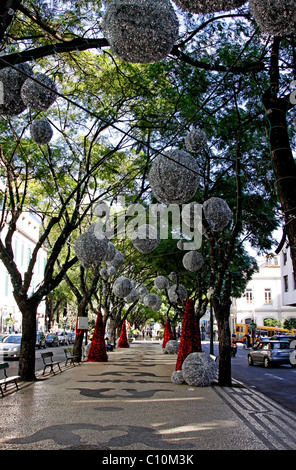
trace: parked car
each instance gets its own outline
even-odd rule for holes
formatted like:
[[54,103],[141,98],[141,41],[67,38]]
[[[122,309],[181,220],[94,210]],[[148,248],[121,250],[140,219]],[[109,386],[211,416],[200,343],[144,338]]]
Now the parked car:
[[51,333],[47,335],[46,340],[46,346],[59,346],[59,342],[58,335],[54,333]]
[[248,361],[249,365],[253,365],[256,363],[264,365],[264,367],[268,367],[272,365],[283,364],[290,364],[291,366],[289,359],[291,354],[294,350],[294,348],[290,348],[290,343],[287,341],[270,340],[268,341],[264,340],[259,342],[253,349],[249,351],[248,356]]
[[59,345],[60,344],[64,345],[68,345],[70,344],[69,337],[67,333],[63,331],[64,332],[58,332]]
[[75,343],[74,342],[74,334],[73,334],[70,332],[66,332],[66,334],[68,337],[69,344]]
[[7,334],[0,334],[0,342],[4,342],[2,341],[9,335]]
[[22,335],[18,334],[14,334],[10,335],[7,335],[0,344],[0,357],[3,358],[11,358],[18,359],[20,355],[21,340],[22,336]]
[[38,349],[45,348],[46,346],[46,340],[45,336],[43,332],[37,332],[36,337],[36,346]]

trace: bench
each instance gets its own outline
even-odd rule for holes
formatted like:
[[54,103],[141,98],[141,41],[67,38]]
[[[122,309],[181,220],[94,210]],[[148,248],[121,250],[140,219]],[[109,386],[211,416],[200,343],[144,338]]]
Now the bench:
[[44,375],[47,368],[50,368],[54,375],[55,374],[54,370],[54,366],[58,366],[58,367],[61,373],[62,371],[60,367],[60,362],[54,362],[53,359],[53,354],[52,352],[48,352],[46,353],[42,353],[41,356],[44,364],[43,375]]
[[68,362],[69,362],[75,366],[77,364],[78,366],[79,362],[76,362],[75,359],[79,360],[79,356],[75,355],[73,355],[73,351],[72,348],[66,348],[65,350],[64,348],[65,358],[66,356],[65,366],[67,366]]
[[8,377],[7,374],[6,370],[9,368],[9,364],[7,363],[0,363],[0,370],[3,370],[4,375],[4,379],[0,379],[0,387],[2,396],[3,398],[4,394],[2,387],[3,385],[5,391],[6,389],[7,384],[12,383],[14,383],[18,391],[19,389],[17,382],[20,378],[20,375]]

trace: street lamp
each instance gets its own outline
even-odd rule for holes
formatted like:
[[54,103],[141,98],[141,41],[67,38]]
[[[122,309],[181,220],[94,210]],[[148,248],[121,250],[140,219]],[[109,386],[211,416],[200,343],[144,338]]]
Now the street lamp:
[[210,354],[212,355],[214,354],[213,339],[213,311],[211,298],[214,292],[214,288],[212,287],[210,287],[207,292],[207,298],[210,302]]

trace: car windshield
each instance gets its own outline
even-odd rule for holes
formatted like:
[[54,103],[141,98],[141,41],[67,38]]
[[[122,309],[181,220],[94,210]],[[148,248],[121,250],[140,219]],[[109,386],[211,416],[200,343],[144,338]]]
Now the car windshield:
[[20,344],[21,342],[21,336],[17,336],[11,335],[13,336],[7,336],[9,337],[5,338],[3,342],[8,343],[13,343]]

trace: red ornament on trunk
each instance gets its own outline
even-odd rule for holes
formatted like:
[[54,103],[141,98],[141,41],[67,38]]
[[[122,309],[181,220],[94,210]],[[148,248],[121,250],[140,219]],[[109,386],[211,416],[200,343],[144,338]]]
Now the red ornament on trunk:
[[129,346],[127,338],[126,327],[126,325],[125,320],[122,325],[121,333],[120,336],[117,348],[128,348]]
[[164,334],[163,339],[162,348],[165,348],[167,342],[174,339],[172,329],[171,331],[171,326],[169,318],[168,318],[165,325]]
[[202,352],[201,343],[200,332],[198,322],[194,312],[194,303],[192,299],[187,299],[182,327],[182,331],[179,348],[177,360],[176,365],[176,370],[181,370],[184,361],[188,355],[194,352]]
[[107,362],[108,358],[106,349],[105,336],[105,329],[101,312],[98,312],[97,318],[94,332],[88,356],[87,362]]

